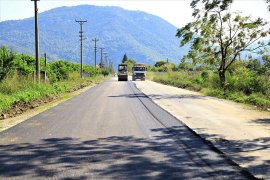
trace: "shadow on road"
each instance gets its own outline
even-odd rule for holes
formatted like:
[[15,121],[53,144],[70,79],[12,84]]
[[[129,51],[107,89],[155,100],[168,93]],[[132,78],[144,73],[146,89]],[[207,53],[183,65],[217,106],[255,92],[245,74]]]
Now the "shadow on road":
[[[67,138],[50,138],[41,140],[39,143],[24,143],[18,144],[0,145],[0,178],[26,177],[43,178],[53,177],[59,179],[69,177],[74,177],[70,179],[109,178],[117,179],[121,178],[144,179],[154,178],[167,179],[171,179],[175,178],[182,179],[202,178],[209,179],[209,177],[222,176],[234,179],[242,179],[239,175],[235,175],[235,171],[227,167],[222,158],[214,158],[209,155],[206,150],[205,144],[199,143],[181,127],[153,129],[152,131],[158,134],[152,139],[142,138],[138,138],[130,136],[114,136],[92,140],[82,141],[79,139]],[[216,171],[211,171],[205,170],[209,167],[204,167],[206,163],[210,163],[212,168]],[[195,156],[193,148],[197,148],[200,153]],[[205,159],[205,163],[201,159]]]

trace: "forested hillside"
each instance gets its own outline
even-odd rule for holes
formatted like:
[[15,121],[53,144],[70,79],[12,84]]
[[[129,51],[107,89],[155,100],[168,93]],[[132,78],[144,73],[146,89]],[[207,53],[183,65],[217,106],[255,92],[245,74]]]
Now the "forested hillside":
[[[129,57],[143,63],[152,64],[159,60],[168,59],[173,62],[179,62],[179,59],[187,52],[186,48],[179,49],[179,40],[175,36],[177,28],[161,18],[156,16],[139,11],[130,11],[115,7],[103,7],[84,5],[73,7],[62,7],[50,10],[39,14],[40,50],[41,53],[46,52],[50,60],[61,59],[66,59],[75,62],[79,62],[79,24],[75,22],[75,19],[81,19],[89,21],[83,25],[84,36],[88,38],[83,42],[84,56],[84,63],[89,64],[93,64],[94,54],[94,42],[91,40],[95,37],[99,38],[98,47],[104,47],[110,58],[115,65],[120,62],[123,54],[127,53]],[[5,45],[12,48],[16,51],[22,52],[34,55],[34,18],[27,18],[29,19],[1,22],[0,25],[0,46]],[[98,63],[100,59],[100,53],[98,53]]]

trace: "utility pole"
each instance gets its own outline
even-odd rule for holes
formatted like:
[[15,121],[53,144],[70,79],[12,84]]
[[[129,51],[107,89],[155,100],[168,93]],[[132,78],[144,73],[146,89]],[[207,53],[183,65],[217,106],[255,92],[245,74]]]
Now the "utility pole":
[[83,76],[83,72],[82,57],[82,46],[83,36],[82,25],[86,22],[88,21],[86,20],[75,20],[76,23],[77,21],[80,25],[80,32],[79,30],[80,36],[79,35],[80,39],[80,62],[81,66],[80,71],[80,75],[81,79]]
[[47,76],[46,78],[47,74],[47,72],[46,74],[47,70],[47,57],[45,52],[44,55],[45,65],[44,78],[45,83],[47,79]]
[[107,65],[107,63],[108,53],[106,52],[103,53],[104,57],[104,67],[108,66]]
[[100,67],[103,68],[103,50],[106,48],[100,48],[101,52],[101,58],[100,63]]
[[36,66],[36,82],[40,83],[40,68],[39,53],[39,42],[38,27],[38,12],[37,1],[40,1],[38,0],[32,0],[30,1],[34,1],[34,5],[35,21],[35,50]]
[[112,60],[110,58],[109,63],[109,68],[111,73],[113,73],[113,71]]
[[95,69],[96,67],[96,58],[97,48],[96,44],[98,40],[99,41],[100,40],[96,38],[91,40],[95,42],[94,47],[95,59],[94,58],[95,62],[94,61],[95,64]]

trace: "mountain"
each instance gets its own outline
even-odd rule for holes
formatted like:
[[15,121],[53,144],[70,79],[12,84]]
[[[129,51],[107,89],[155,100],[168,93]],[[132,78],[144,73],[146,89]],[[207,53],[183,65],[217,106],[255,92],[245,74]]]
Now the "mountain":
[[[62,7],[53,9],[39,14],[39,32],[40,50],[41,56],[45,51],[50,60],[63,59],[75,62],[80,62],[80,44],[79,37],[80,25],[74,21],[79,19],[88,20],[83,25],[84,36],[88,38],[83,41],[83,62],[86,64],[94,64],[94,42],[91,40],[96,36],[99,40],[96,46],[104,47],[109,57],[115,65],[121,61],[124,54],[127,53],[128,57],[142,63],[152,64],[156,61],[168,59],[173,62],[178,63],[180,58],[188,51],[186,47],[179,49],[180,41],[175,36],[177,28],[160,17],[139,11],[130,11],[118,7],[82,5],[73,7]],[[5,45],[12,48],[16,51],[23,52],[34,55],[34,17],[28,19],[5,21],[0,23],[0,46]],[[100,62],[100,51],[97,52],[97,62]]]

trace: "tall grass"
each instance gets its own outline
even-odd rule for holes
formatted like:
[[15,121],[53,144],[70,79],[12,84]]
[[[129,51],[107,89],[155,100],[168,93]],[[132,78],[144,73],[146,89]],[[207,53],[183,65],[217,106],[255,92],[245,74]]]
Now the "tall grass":
[[51,97],[56,96],[62,93],[73,91],[85,86],[105,80],[103,75],[98,75],[93,77],[81,78],[79,77],[78,73],[71,73],[69,80],[56,82],[52,84],[43,82],[39,84],[33,82],[31,78],[24,77],[20,77],[16,74],[11,77],[6,78],[5,80],[0,83],[0,113],[3,113],[11,108],[15,104],[19,102],[25,102],[27,103],[39,99]]

